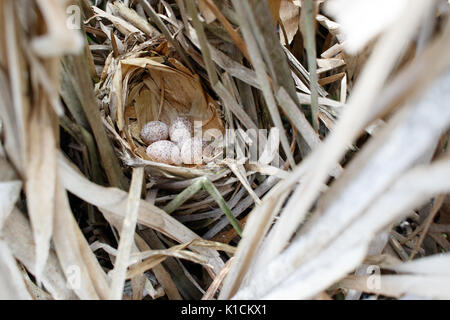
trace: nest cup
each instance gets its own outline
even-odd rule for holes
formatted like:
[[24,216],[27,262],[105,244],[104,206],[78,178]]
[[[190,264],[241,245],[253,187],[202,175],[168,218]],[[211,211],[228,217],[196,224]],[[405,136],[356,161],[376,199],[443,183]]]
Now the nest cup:
[[178,176],[187,178],[211,173],[211,165],[204,163],[193,165],[172,165],[152,161],[146,153],[147,145],[140,135],[142,129],[149,121],[161,121],[169,126],[177,117],[183,117],[189,119],[194,127],[195,136],[202,137],[205,132],[211,131],[224,133],[225,125],[221,118],[218,104],[203,88],[199,76],[193,73],[176,58],[165,40],[157,40],[154,44],[142,49],[142,45],[137,49],[132,50],[117,59],[109,58],[103,73],[104,80],[98,91],[103,93],[104,111],[108,129],[111,131],[119,147],[119,155],[125,165],[132,166],[144,165],[153,175],[169,177]]

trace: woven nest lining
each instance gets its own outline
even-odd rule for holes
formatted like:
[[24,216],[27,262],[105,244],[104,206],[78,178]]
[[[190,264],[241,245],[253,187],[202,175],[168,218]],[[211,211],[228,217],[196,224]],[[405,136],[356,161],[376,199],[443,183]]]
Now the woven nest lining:
[[144,165],[167,177],[174,176],[191,177],[205,174],[204,169],[210,168],[212,164],[190,165],[183,165],[179,167],[151,161],[145,151],[147,146],[141,139],[140,134],[142,127],[150,121],[159,120],[169,125],[178,116],[188,117],[195,126],[195,130],[203,132],[213,129],[224,134],[225,126],[220,114],[219,106],[214,99],[203,89],[199,75],[193,73],[174,57],[168,56],[172,54],[164,40],[158,46],[152,45],[142,49],[142,45],[106,65],[104,72],[106,76],[99,91],[105,93],[104,100],[109,102],[103,104],[107,126],[121,146],[120,151],[120,156],[125,164],[129,166]]

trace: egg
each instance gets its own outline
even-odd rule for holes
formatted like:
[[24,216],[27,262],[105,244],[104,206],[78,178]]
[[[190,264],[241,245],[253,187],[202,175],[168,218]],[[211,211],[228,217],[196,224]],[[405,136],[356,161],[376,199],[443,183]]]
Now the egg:
[[143,127],[140,134],[143,141],[145,144],[150,145],[157,141],[163,140],[167,140],[169,136],[169,129],[167,125],[163,122],[159,121],[151,121],[146,124]]
[[180,165],[182,162],[180,156],[180,150],[176,144],[170,141],[166,140],[161,140],[153,143],[147,147],[146,152],[152,161],[170,164]]
[[184,141],[192,137],[193,129],[192,123],[191,122],[188,118],[184,117],[177,117],[171,124],[169,128],[169,136],[171,141],[175,143],[180,147],[181,147]]
[[181,154],[180,154],[182,162],[185,164],[202,164],[203,143],[201,138],[197,137],[193,137],[188,139],[183,142],[181,149]]

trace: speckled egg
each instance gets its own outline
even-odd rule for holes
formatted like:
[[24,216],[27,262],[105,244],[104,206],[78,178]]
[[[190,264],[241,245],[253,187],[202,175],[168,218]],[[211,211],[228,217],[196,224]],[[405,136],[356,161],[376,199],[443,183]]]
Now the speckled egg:
[[181,149],[181,159],[184,164],[201,164],[202,162],[203,144],[202,140],[198,137],[194,137],[188,139],[184,141],[182,146]]
[[147,147],[146,152],[152,161],[164,163],[169,164],[173,164],[178,165],[182,163],[180,156],[180,150],[176,144],[170,141],[166,140],[160,140],[162,141],[157,141],[153,143]]
[[160,121],[150,121],[142,128],[141,133],[141,137],[144,142],[148,145],[150,145],[155,142],[158,141],[163,140],[167,140],[169,136],[169,131],[168,126],[164,123]]
[[184,141],[192,137],[193,129],[192,123],[191,122],[188,118],[184,117],[177,117],[171,124],[169,128],[169,132],[170,140],[175,143],[179,146],[181,147]]

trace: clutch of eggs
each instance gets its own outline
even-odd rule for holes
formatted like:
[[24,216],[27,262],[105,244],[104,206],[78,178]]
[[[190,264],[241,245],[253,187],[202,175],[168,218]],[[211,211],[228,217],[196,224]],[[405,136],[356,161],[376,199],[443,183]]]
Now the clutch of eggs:
[[202,164],[203,141],[198,137],[192,137],[193,133],[193,127],[191,121],[185,117],[178,117],[168,126],[164,122],[158,121],[150,121],[141,129],[141,137],[144,143],[148,145],[146,152],[150,159],[153,161],[169,164],[180,165],[181,163],[188,164]]

